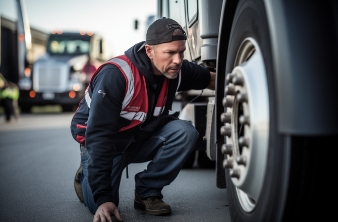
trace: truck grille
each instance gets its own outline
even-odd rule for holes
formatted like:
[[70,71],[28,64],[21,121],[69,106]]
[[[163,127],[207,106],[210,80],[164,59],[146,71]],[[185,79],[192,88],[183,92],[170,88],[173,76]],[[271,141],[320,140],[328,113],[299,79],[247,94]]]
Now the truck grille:
[[40,75],[38,76],[39,80],[39,83],[40,87],[59,87],[60,85],[60,77],[61,69],[58,67],[49,67],[51,68],[45,67],[40,67],[39,72]]
[[40,63],[42,64],[37,63],[34,67],[33,76],[33,87],[36,92],[61,92],[65,91],[67,87],[68,77],[68,68],[67,64],[57,63]]

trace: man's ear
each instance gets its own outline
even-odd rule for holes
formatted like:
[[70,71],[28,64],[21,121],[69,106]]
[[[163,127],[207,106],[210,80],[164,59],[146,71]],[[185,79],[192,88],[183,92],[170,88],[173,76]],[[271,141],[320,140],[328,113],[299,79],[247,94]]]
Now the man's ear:
[[153,58],[153,54],[152,50],[153,52],[153,47],[147,44],[145,46],[145,50],[148,57],[151,59]]

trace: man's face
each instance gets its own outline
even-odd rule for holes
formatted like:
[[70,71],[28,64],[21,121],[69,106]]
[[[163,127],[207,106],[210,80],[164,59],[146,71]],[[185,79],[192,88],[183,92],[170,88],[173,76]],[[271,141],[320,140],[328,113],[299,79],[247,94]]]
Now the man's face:
[[184,56],[184,52],[186,49],[185,44],[185,40],[179,40],[152,46],[146,45],[146,52],[148,56],[152,62],[154,73],[156,75],[160,75],[162,74],[169,79],[174,79],[177,77],[182,65],[182,63]]

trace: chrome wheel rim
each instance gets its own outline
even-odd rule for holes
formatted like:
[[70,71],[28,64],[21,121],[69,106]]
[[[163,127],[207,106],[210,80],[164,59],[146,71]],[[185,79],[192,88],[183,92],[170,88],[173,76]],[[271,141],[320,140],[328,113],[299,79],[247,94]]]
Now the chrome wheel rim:
[[246,38],[242,43],[237,52],[233,71],[226,76],[225,96],[223,100],[223,106],[226,107],[226,112],[221,115],[221,120],[224,124],[221,128],[221,134],[225,136],[226,143],[222,146],[222,152],[225,156],[223,167],[228,168],[231,179],[236,188],[238,197],[242,207],[246,212],[250,212],[255,208],[262,190],[266,169],[269,134],[269,121],[270,115],[269,111],[268,88],[263,56],[257,42],[252,38]]

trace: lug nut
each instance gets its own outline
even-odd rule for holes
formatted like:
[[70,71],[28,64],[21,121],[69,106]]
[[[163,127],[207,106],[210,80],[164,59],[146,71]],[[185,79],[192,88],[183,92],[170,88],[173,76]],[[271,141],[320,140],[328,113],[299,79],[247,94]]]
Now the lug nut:
[[220,130],[221,135],[230,137],[231,135],[231,126],[227,125],[228,126],[222,126]]
[[242,156],[237,156],[236,158],[236,162],[240,165],[246,165],[246,158]]
[[233,166],[233,159],[225,159],[223,162],[223,167],[226,168],[232,168]]
[[245,116],[243,115],[241,116],[240,116],[239,120],[240,124],[243,124],[250,125],[250,120],[249,116]]
[[239,94],[237,94],[236,99],[239,100],[237,101],[241,103],[246,102],[248,101],[247,94],[241,93]]
[[243,146],[248,147],[249,143],[249,139],[242,137],[240,137],[238,141],[240,147],[245,147]]
[[233,177],[239,179],[240,175],[240,170],[238,169],[231,169],[229,173],[231,177]]
[[244,85],[244,81],[243,77],[236,75],[236,76],[232,78],[232,82],[233,84],[243,86]]
[[223,144],[221,150],[222,154],[225,154],[232,155],[233,151],[232,145],[230,144]]
[[222,113],[221,116],[221,122],[226,123],[231,123],[231,114],[229,113]]
[[237,74],[229,73],[228,74],[226,77],[227,82],[230,83],[232,81],[233,77],[237,76],[235,75]]
[[235,86],[232,84],[230,84],[226,86],[225,89],[225,94],[228,95],[235,95],[236,91],[235,90]]
[[227,96],[223,98],[223,106],[226,107],[232,107],[234,99],[233,96]]

